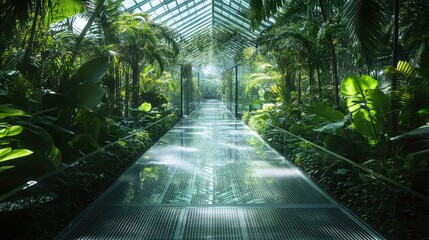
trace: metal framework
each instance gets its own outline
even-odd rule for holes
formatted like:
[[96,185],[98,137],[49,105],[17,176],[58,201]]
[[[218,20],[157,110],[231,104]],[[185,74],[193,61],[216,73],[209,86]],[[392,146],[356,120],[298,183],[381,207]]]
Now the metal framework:
[[[250,31],[250,21],[245,17],[249,11],[249,0],[125,0],[122,4],[124,10],[130,12],[143,12],[148,13],[153,21],[162,23],[176,30],[183,41],[188,42],[197,34],[203,33],[208,34],[213,38],[213,34],[220,29],[223,31],[239,33],[239,37],[223,47],[222,56],[227,56],[230,64],[234,64],[233,57],[244,48],[250,45],[254,42],[261,31],[274,23],[274,18],[263,22],[259,28]],[[202,57],[195,53],[189,53],[190,59]],[[213,50],[211,45],[207,48]]]

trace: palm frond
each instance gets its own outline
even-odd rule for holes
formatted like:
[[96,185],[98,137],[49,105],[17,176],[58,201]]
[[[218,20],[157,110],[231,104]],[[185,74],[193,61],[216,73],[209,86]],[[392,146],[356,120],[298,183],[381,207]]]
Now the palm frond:
[[287,0],[250,0],[249,19],[251,20],[251,24],[252,28],[255,28],[259,26],[262,21],[269,18],[278,12],[279,9],[283,6],[286,1]]
[[379,39],[380,39],[383,27],[383,21],[384,15],[383,6],[380,0],[349,0],[346,4],[343,19],[346,25],[346,29],[350,32],[351,36],[360,43],[362,53],[367,62],[371,64],[373,56],[378,51]]
[[396,68],[395,68],[391,66],[387,66],[384,71],[388,76],[399,78],[397,79],[409,80],[416,77],[416,72],[413,66],[407,62],[403,61],[399,61]]

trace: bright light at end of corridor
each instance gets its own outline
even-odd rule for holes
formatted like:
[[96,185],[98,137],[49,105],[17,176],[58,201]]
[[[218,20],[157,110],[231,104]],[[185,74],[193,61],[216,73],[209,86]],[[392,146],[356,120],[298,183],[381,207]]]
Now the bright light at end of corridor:
[[205,65],[207,66],[203,67],[201,71],[202,71],[204,75],[214,74],[215,70],[213,66],[211,65]]

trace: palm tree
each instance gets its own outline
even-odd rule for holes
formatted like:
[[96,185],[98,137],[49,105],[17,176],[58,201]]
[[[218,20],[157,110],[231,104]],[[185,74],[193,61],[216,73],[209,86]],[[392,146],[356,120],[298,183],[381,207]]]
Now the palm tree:
[[[1,1],[0,10],[0,29],[2,41],[7,42],[13,34],[17,32],[17,25],[24,27],[27,22],[31,21],[28,38],[25,39],[21,46],[24,50],[24,56],[23,56],[20,68],[25,70],[28,61],[35,46],[36,29],[39,24],[46,27],[51,24],[59,21],[83,11],[83,6],[82,1],[70,0],[53,0],[49,1],[45,0],[35,0],[37,1],[29,0],[17,1],[11,0]],[[0,51],[3,52],[6,45],[0,47]]]
[[262,21],[267,19],[271,17],[277,13],[281,7],[282,7],[289,1],[285,0],[250,0],[249,19],[250,17],[252,27],[255,28],[259,26]]
[[139,83],[141,66],[145,64],[150,64],[157,62],[159,66],[159,70],[163,73],[164,64],[176,56],[178,52],[178,47],[171,30],[163,26],[150,22],[148,15],[141,13],[132,14],[124,13],[116,23],[119,30],[118,34],[119,44],[119,51],[123,59],[129,64],[132,71],[132,75],[131,79],[132,83],[131,89],[132,95],[131,103],[133,108],[137,108],[139,104]]

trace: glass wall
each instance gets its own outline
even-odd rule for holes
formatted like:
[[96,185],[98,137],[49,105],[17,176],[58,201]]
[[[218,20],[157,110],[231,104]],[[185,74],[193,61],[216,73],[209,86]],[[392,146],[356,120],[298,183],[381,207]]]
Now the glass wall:
[[[39,177],[32,178],[22,185],[6,191],[2,188],[0,194],[0,221],[2,232],[1,239],[54,239],[59,232],[74,218],[101,194],[105,191],[108,186],[152,145],[160,137],[178,121],[175,115],[169,115],[144,128],[138,129],[128,135],[83,156],[73,159],[68,164],[64,163],[56,170]],[[132,188],[125,194],[133,194]]]
[[185,64],[180,67],[180,96],[181,116],[183,117],[190,114],[199,104],[201,100],[201,93],[199,87],[200,81],[200,77],[198,73],[197,69],[193,68],[191,64]]
[[242,118],[241,117],[245,111],[249,111],[249,106],[253,100],[258,99],[258,95],[257,94],[251,95],[245,93],[245,89],[247,81],[247,78],[251,71],[249,66],[241,65],[239,65],[237,69],[238,70],[237,79],[238,83],[237,85],[238,89],[237,96],[237,100],[238,105],[237,109],[237,116],[240,120]]
[[175,66],[173,73],[173,77],[177,83],[178,90],[176,95],[174,97],[174,101],[172,101],[172,104],[176,110],[177,116],[182,117],[190,114],[199,104],[202,98],[201,86],[204,82],[203,75],[198,69],[188,64],[188,65]]
[[237,84],[237,66],[235,66],[225,71],[221,74],[221,81],[219,89],[219,97],[220,99],[231,112],[232,114],[236,115],[237,95],[237,91],[238,89],[236,88]]
[[366,167],[353,161],[306,140],[298,136],[272,125],[262,120],[257,124],[253,125],[254,129],[274,148],[289,160],[294,163],[308,175],[320,186],[338,201],[346,206],[387,239],[427,239],[428,229],[428,220],[427,213],[429,209],[429,198],[421,193],[414,190]]
[[256,93],[252,95],[252,92],[246,94],[245,90],[248,74],[250,73],[250,69],[248,66],[236,65],[222,73],[218,90],[219,99],[224,102],[225,106],[239,119],[241,119],[241,117],[244,112],[249,110],[249,106],[251,102],[258,98],[258,94]]
[[199,83],[200,89],[202,96],[203,99],[218,99],[218,91],[220,84],[220,77],[218,73],[209,67],[208,66],[206,71],[206,68],[199,72],[200,79]]

